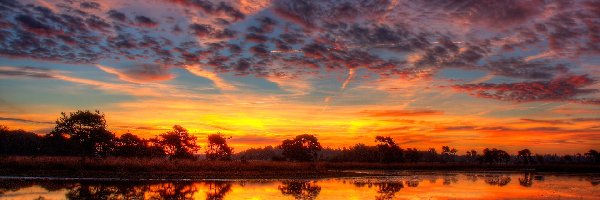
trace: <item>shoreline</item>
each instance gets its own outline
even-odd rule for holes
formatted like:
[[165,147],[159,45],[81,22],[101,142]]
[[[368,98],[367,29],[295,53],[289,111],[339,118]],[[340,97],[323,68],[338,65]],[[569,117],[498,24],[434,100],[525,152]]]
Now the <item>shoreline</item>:
[[[499,172],[522,173],[600,173],[600,164],[540,164],[534,165],[512,164],[447,163],[365,163],[335,162],[295,162],[263,161],[222,161],[188,160],[144,159],[130,158],[111,158],[82,160],[76,157],[5,157],[0,160],[0,177],[37,177],[78,178],[83,179],[88,178],[125,179],[156,179],[160,180],[167,179],[181,180],[192,179],[311,179],[349,177],[358,177],[407,173],[434,172],[490,173]],[[372,172],[381,172],[376,175]]]
[[[600,172],[547,172],[515,171],[472,171],[468,170],[456,171],[437,171],[433,170],[411,171],[404,170],[399,173],[364,173],[356,171],[347,171],[339,173],[323,173],[307,175],[308,174],[284,175],[265,174],[251,177],[241,176],[230,176],[219,174],[180,174],[176,172],[167,176],[156,176],[156,174],[130,174],[125,177],[121,176],[114,176],[118,173],[109,174],[111,173],[95,174],[100,176],[87,175],[85,176],[67,176],[63,174],[48,174],[35,176],[34,173],[30,174],[24,173],[16,175],[7,175],[0,172],[0,181],[12,180],[25,181],[54,181],[77,182],[184,182],[207,181],[276,181],[299,180],[343,179],[360,178],[400,177],[404,176],[408,177],[416,175],[462,174],[484,174],[488,175],[501,174],[509,174],[532,173],[540,175],[560,175],[564,176],[573,175],[587,175],[600,176]],[[373,172],[377,171],[381,172],[380,170],[362,170]]]

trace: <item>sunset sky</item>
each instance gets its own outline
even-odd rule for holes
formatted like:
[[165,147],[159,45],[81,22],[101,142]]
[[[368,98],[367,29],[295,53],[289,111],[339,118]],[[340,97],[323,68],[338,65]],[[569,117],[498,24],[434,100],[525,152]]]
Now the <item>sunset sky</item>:
[[109,129],[118,135],[129,131],[148,139],[168,130],[175,124],[182,125],[203,141],[207,134],[219,132],[232,137],[230,141],[237,151],[252,147],[280,144],[281,140],[305,133],[316,134],[324,147],[343,147],[358,143],[373,144],[375,135],[392,136],[403,148],[412,147],[423,149],[448,145],[456,147],[462,155],[466,150],[493,147],[513,152],[528,147],[535,153],[574,153],[600,147],[600,1],[562,1],[522,0],[507,1],[411,0],[239,0],[223,1],[201,0],[114,0],[100,1],[60,0],[2,0],[0,6],[0,123],[12,129],[22,129],[42,134],[48,133],[61,112],[71,112],[81,109],[99,110],[106,114]]

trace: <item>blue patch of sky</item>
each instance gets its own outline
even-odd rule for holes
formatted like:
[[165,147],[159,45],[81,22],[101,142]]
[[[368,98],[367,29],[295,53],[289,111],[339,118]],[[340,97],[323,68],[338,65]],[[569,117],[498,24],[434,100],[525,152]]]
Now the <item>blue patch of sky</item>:
[[16,79],[0,79],[0,93],[5,101],[19,106],[38,105],[51,105],[77,107],[104,106],[108,104],[123,102],[133,100],[133,96],[122,94],[111,93],[88,86],[76,84],[55,79],[47,78],[42,79],[36,78],[18,78]]
[[277,84],[269,81],[263,78],[257,77],[253,75],[238,76],[230,74],[226,74],[222,76],[232,82],[237,82],[241,90],[250,90],[254,93],[261,94],[284,94],[288,92],[282,90]]
[[95,65],[87,64],[69,64],[52,62],[31,60],[19,59],[14,59],[0,58],[0,66],[25,67],[34,67],[50,69],[56,71],[53,73],[56,73],[67,76],[85,79],[107,82],[111,81],[115,81],[114,75],[110,75],[107,73],[99,69]]
[[216,87],[212,81],[206,78],[197,76],[192,74],[186,70],[178,68],[174,68],[169,71],[174,74],[175,74],[175,78],[164,82],[164,83],[175,86],[178,88],[195,93],[202,94],[218,94],[222,92]]
[[481,70],[470,70],[454,68],[446,68],[441,70],[434,76],[437,78],[444,79],[448,79],[461,80],[465,82],[470,82],[486,76],[489,72]]

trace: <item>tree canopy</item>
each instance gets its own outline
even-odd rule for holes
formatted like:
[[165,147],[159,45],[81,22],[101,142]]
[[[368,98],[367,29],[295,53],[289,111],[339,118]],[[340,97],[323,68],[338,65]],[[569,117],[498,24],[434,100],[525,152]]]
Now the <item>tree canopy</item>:
[[403,157],[403,149],[400,148],[395,142],[393,138],[389,137],[380,136],[376,136],[375,141],[378,142],[377,146],[379,150],[380,156],[380,161],[383,162],[400,162],[404,160]]
[[75,144],[80,151],[80,155],[85,156],[93,156],[102,157],[107,155],[114,147],[115,135],[107,130],[105,115],[96,110],[94,113],[88,110],[78,110],[78,111],[67,114],[63,112],[57,121],[54,130],[49,134],[54,137],[62,137],[68,139]]
[[322,147],[318,140],[314,135],[307,134],[297,135],[294,139],[285,139],[279,147],[283,150],[282,155],[290,160],[297,161],[314,161],[317,157],[317,153],[322,150]]
[[225,138],[222,134],[218,133],[216,134],[212,134],[208,136],[208,144],[207,148],[205,152],[206,154],[206,158],[209,160],[232,160],[233,148],[228,145],[226,140],[231,138]]
[[174,125],[172,130],[167,132],[160,135],[156,142],[158,144],[163,148],[166,154],[170,156],[170,158],[193,158],[195,153],[201,148],[196,143],[197,137],[193,136],[189,134],[188,130],[179,125]]

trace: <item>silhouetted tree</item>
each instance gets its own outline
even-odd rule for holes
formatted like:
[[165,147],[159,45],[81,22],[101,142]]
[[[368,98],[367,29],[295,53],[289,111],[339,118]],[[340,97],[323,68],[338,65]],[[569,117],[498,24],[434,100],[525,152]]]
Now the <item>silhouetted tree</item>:
[[600,162],[600,153],[598,151],[591,149],[583,155],[585,155],[585,156],[593,162],[597,162],[596,163]]
[[437,162],[438,160],[438,154],[435,148],[429,148],[429,149],[424,155],[424,160],[428,162]]
[[390,137],[376,136],[375,141],[379,143],[377,146],[380,154],[380,161],[388,163],[393,162],[399,162],[403,161],[403,150],[395,143],[394,139]]
[[314,135],[304,134],[296,136],[294,139],[287,139],[283,141],[279,148],[283,150],[282,155],[290,160],[297,161],[314,161],[317,157],[317,153],[323,149],[317,138]]
[[60,134],[47,134],[43,137],[42,152],[47,155],[60,156],[71,156],[80,154],[79,150],[76,144],[75,144],[68,138],[64,135]]
[[188,131],[183,127],[178,125],[174,125],[172,130],[162,134],[159,137],[156,141],[157,144],[163,148],[165,153],[170,156],[171,159],[178,158],[194,158],[194,153],[198,151],[200,148],[196,143],[197,137],[190,135]]
[[150,155],[150,151],[145,141],[137,136],[130,133],[125,133],[118,138],[116,144],[116,148],[115,155],[119,156],[130,157],[149,157]]
[[331,161],[336,162],[379,162],[379,155],[378,148],[374,146],[368,146],[364,144],[360,143],[348,148],[344,147],[344,148],[333,149],[329,148],[324,149],[321,154],[323,156],[323,160]]
[[481,158],[481,162],[482,162],[491,163],[489,164],[495,163],[508,162],[510,159],[510,155],[505,151],[494,148],[490,150],[491,149],[488,148],[484,149],[483,154]]
[[69,141],[77,145],[80,150],[82,156],[92,156],[103,157],[108,155],[113,150],[115,143],[115,135],[106,129],[106,123],[105,116],[97,110],[93,113],[88,110],[83,111],[79,110],[69,114],[61,113],[62,116],[56,121],[56,125],[53,131],[50,133],[51,137],[63,137],[68,138]]
[[406,159],[411,162],[413,162],[415,163],[419,161],[421,156],[420,152],[415,148],[407,148],[407,149],[404,154]]
[[449,147],[450,146],[442,146],[442,154],[441,152],[442,157],[441,161],[444,162],[456,161],[455,160],[456,154],[458,151],[457,149]]
[[531,151],[528,149],[524,149],[519,151],[518,152],[517,157],[523,162],[521,163],[527,164],[531,164],[529,163],[534,160],[533,159],[531,156]]
[[284,181],[278,188],[283,195],[289,195],[294,197],[295,199],[300,200],[307,200],[316,199],[316,198],[319,194],[321,190],[321,187],[315,184],[308,181]]
[[231,139],[225,137],[221,134],[212,134],[208,136],[208,146],[206,152],[206,158],[209,160],[232,160],[233,148],[228,146],[227,141],[227,139]]
[[536,162],[542,164],[546,163],[545,162],[545,159],[543,155],[536,154],[535,157]]
[[29,156],[38,155],[41,153],[42,141],[42,137],[35,133],[22,130],[10,130],[5,126],[0,125],[0,156],[7,155],[18,155]]
[[271,160],[274,158],[280,157],[284,159],[281,154],[282,154],[282,150],[269,145],[269,146],[257,148],[250,148],[246,150],[241,152],[238,154],[241,160]]
[[165,152],[165,148],[160,144],[161,139],[160,137],[156,137],[147,140],[147,150],[149,151],[150,157],[164,157],[168,156],[166,150]]
[[475,150],[471,150],[466,152],[466,156],[468,160],[468,161],[472,162],[476,160],[478,156],[477,153],[477,151]]

